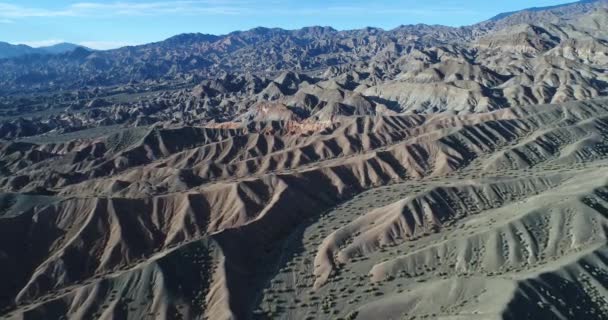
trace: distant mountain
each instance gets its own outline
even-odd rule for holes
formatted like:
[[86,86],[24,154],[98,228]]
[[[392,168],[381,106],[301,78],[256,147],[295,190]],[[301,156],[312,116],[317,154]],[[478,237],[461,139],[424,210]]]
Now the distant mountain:
[[20,56],[24,55],[37,53],[37,49],[24,45],[14,45],[4,42],[0,42],[0,58],[8,58]]
[[89,51],[93,51],[92,50],[88,48],[83,46],[70,43],[62,42],[64,43],[60,43],[50,46],[40,47],[39,46],[38,51],[44,51],[51,54],[59,54],[73,51],[77,48],[83,48]]
[[486,27],[489,26],[495,29],[523,23],[537,23],[546,22],[557,23],[566,19],[570,19],[576,16],[584,14],[597,9],[608,8],[608,0],[583,0],[559,5],[541,7],[533,7],[517,11],[508,12],[499,14],[479,24]]
[[[608,0],[586,0],[564,5],[540,8],[531,8],[516,12],[504,13],[484,22],[464,27],[451,27],[436,25],[406,25],[390,30],[374,28],[340,31],[327,27],[310,27],[297,30],[285,30],[277,28],[257,28],[246,31],[237,31],[222,36],[196,33],[178,35],[159,42],[104,51],[78,50],[62,54],[21,56],[14,54],[15,58],[0,61],[0,90],[12,91],[66,88],[76,88],[84,85],[105,86],[155,80],[174,82],[210,78],[227,73],[243,73],[271,76],[286,70],[308,72],[324,70],[333,67],[355,64],[360,61],[371,61],[384,77],[390,76],[396,70],[383,70],[394,63],[397,58],[414,49],[423,49],[429,47],[471,46],[479,41],[490,48],[507,40],[511,41],[514,48],[525,50],[549,49],[558,45],[560,32],[550,36],[537,27],[514,28],[512,34],[494,34],[515,25],[570,24],[569,20],[602,8],[608,8]],[[71,45],[61,44],[56,52],[69,49]],[[48,52],[49,48],[29,49]],[[597,35],[600,40],[605,37]]]
[[538,7],[533,7],[521,10],[514,11],[502,13],[495,16],[488,20],[494,21],[503,19],[508,17],[525,11],[530,12],[537,12],[551,10],[562,9],[579,5],[592,5],[602,1],[600,0],[584,0],[580,1],[563,4],[550,6]]
[[70,43],[61,43],[50,46],[40,47],[36,48],[21,44],[14,45],[9,43],[4,42],[0,42],[0,59],[7,58],[12,58],[19,57],[27,55],[36,54],[48,55],[49,54],[55,55],[73,51],[77,48],[83,48],[91,51],[91,49],[78,45]]

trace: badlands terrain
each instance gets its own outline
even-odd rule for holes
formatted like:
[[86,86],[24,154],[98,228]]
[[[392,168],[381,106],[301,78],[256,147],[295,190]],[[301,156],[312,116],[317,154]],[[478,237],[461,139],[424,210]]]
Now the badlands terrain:
[[608,1],[596,0],[502,14],[479,24],[458,28],[422,25],[403,26],[389,31],[372,28],[342,32],[323,26],[289,30],[259,28],[220,36],[184,34],[156,43],[107,51],[74,50],[55,54],[32,53],[0,60],[0,319],[13,319],[608,319]]

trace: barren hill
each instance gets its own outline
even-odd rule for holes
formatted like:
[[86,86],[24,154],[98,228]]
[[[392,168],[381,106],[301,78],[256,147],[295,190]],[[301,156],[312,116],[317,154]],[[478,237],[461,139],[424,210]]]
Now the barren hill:
[[344,32],[320,26],[292,31],[262,28],[221,36],[183,34],[159,43],[94,53],[78,49],[68,54],[0,60],[0,241],[0,317],[6,319],[584,319],[608,319],[608,57],[608,13],[605,1],[583,1],[573,4],[505,14],[474,26],[458,28],[418,25],[386,31],[372,28]]

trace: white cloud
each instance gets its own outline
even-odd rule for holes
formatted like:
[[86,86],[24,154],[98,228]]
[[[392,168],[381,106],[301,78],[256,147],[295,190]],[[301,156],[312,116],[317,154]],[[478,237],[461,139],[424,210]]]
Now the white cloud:
[[0,18],[51,17],[85,17],[125,15],[129,16],[144,15],[178,14],[185,15],[215,14],[230,15],[241,14],[250,10],[243,6],[246,2],[225,0],[189,1],[183,1],[132,2],[83,2],[75,3],[65,7],[53,10],[41,8],[22,6],[4,2],[0,2]]
[[54,10],[16,5],[0,1],[0,18],[12,19],[30,17],[113,17],[118,15],[127,16],[187,15],[211,15],[276,14],[293,16],[302,15],[337,15],[360,14],[406,14],[428,16],[463,14],[476,14],[476,12],[459,7],[441,6],[423,6],[411,7],[378,5],[371,3],[355,6],[344,6],[308,7],[300,5],[297,10],[290,7],[290,3],[278,3],[268,2],[260,4],[252,0],[180,0],[176,1],[161,1],[139,2],[118,1],[112,2],[79,2]]
[[36,17],[64,16],[74,15],[68,10],[49,10],[38,8],[33,8],[25,7],[8,3],[0,2],[0,17],[5,18],[13,18]]
[[0,24],[10,24],[14,23],[14,21],[9,19],[0,19]]
[[78,44],[92,49],[103,50],[113,49],[121,47],[128,46],[137,45],[137,43],[128,42],[122,41],[83,41],[78,43]]
[[58,39],[46,39],[48,40],[28,41],[20,42],[20,44],[24,44],[29,46],[32,47],[43,47],[50,46],[61,43],[65,42],[64,40]]

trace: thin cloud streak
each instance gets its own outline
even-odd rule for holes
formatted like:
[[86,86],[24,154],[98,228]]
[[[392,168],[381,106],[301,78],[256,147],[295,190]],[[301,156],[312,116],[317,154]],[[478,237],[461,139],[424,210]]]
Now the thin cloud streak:
[[49,17],[68,16],[73,14],[67,10],[49,10],[38,8],[31,8],[15,5],[8,3],[0,3],[0,17],[5,18],[15,18],[38,17]]
[[60,9],[52,10],[40,8],[20,6],[8,3],[0,2],[0,17],[5,18],[51,17],[80,17],[113,16],[120,15],[135,16],[177,14],[177,15],[210,14],[231,15],[242,14],[249,10],[242,5],[246,2],[212,1],[194,1],[152,2],[143,3],[125,2],[102,3],[96,2],[86,2],[76,3]]
[[32,47],[36,48],[41,47],[45,47],[54,45],[65,42],[64,40],[58,39],[46,39],[48,40],[30,41],[24,41],[19,43],[19,44],[23,44]]
[[428,7],[413,9],[397,8],[379,7],[371,5],[372,6],[339,6],[323,8],[314,8],[295,11],[286,9],[273,9],[265,12],[270,12],[274,14],[299,15],[353,15],[357,14],[374,15],[395,14],[429,16],[439,16],[455,14],[462,15],[476,15],[481,13],[473,10],[468,10],[460,8]]
[[152,15],[175,14],[240,14],[244,8],[240,6],[245,3],[241,2],[211,1],[174,1],[168,2],[155,2],[139,3],[121,2],[107,3],[87,2],[77,3],[70,6],[70,10],[76,13],[83,14],[89,14],[95,12],[102,12],[107,14],[130,15]]
[[464,15],[474,15],[480,12],[454,7],[438,7],[406,8],[380,7],[372,4],[359,6],[338,6],[319,8],[290,8],[278,9],[274,6],[263,8],[252,6],[256,3],[249,1],[212,0],[202,1],[191,1],[183,0],[181,1],[137,2],[114,2],[110,3],[92,2],[80,2],[55,10],[22,6],[0,2],[0,18],[11,19],[33,17],[96,17],[129,16],[149,16],[172,15],[186,16],[199,15],[260,15],[277,14],[289,16],[320,15],[341,15],[364,14],[368,15],[393,14],[403,14],[425,16],[437,16],[453,14]]

